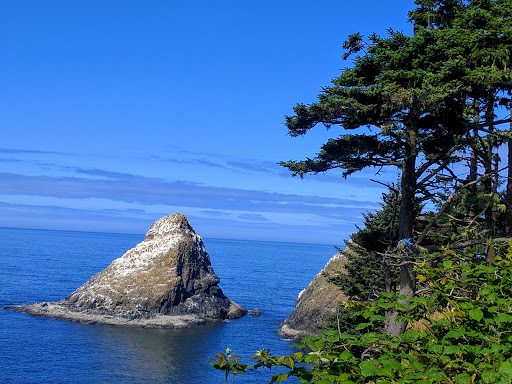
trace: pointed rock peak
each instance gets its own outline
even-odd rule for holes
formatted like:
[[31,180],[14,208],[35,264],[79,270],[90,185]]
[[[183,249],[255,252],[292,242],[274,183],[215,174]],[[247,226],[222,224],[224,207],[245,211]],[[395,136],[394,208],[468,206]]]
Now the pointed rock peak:
[[152,224],[150,228],[146,234],[146,239],[151,239],[158,236],[171,235],[181,231],[184,232],[190,232],[195,233],[187,218],[182,214],[178,212],[165,216],[161,218]]

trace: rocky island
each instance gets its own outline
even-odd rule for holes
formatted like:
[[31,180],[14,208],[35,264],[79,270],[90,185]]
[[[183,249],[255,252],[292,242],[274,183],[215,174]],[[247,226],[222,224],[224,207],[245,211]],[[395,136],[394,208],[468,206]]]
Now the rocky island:
[[185,216],[178,212],[164,217],[152,224],[143,241],[114,261],[105,269],[97,274],[60,302],[47,302],[7,308],[31,315],[77,321],[87,323],[148,327],[182,327],[216,321],[239,318],[246,314],[247,310],[226,297],[218,285],[220,279],[214,272],[202,239],[193,229]]

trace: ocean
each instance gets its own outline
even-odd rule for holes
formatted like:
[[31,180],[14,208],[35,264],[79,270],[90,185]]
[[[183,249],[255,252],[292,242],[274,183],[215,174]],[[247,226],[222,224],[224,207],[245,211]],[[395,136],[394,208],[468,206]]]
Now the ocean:
[[[240,319],[182,329],[146,329],[100,325],[88,325],[60,320],[33,317],[12,311],[0,310],[0,383],[133,383],[220,384],[224,382],[224,374],[209,365],[208,357],[229,347],[235,353],[242,356],[242,362],[250,363],[250,356],[260,349],[268,349],[277,354],[294,353],[292,342],[275,334],[279,324],[291,313],[297,296],[323,267],[336,251],[332,246],[322,245],[215,239],[204,240],[215,272],[221,279],[220,286],[226,295],[250,311],[257,307],[263,315],[257,317],[248,315]],[[57,301],[62,299],[143,239],[143,235],[116,234],[0,228],[0,307],[44,301]],[[227,381],[242,384],[268,383],[274,372],[260,369]]]

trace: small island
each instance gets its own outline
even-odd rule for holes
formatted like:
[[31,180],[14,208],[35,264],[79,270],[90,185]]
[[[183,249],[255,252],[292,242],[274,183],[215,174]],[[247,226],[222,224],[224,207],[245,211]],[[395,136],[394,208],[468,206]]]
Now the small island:
[[146,235],[145,240],[135,246],[64,299],[58,302],[46,302],[6,308],[37,316],[68,320],[91,324],[95,323],[126,326],[174,328],[238,318],[247,314],[247,310],[226,297],[218,285],[220,279],[214,272],[202,239],[194,230],[185,216],[178,212],[164,217],[152,224]]

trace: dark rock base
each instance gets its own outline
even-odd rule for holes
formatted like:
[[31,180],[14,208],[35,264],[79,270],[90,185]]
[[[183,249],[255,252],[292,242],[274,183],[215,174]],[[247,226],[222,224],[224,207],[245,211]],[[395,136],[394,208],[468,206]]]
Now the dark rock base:
[[3,308],[7,310],[14,310],[29,315],[48,318],[72,321],[87,324],[100,324],[122,326],[127,326],[149,328],[183,328],[195,325],[217,322],[227,319],[234,319],[239,318],[245,315],[248,311],[234,303],[232,303],[225,319],[204,317],[196,314],[168,315],[164,315],[142,311],[135,310],[115,313],[106,313],[96,310],[78,309],[65,304],[65,302],[45,302],[20,306],[10,306]]

